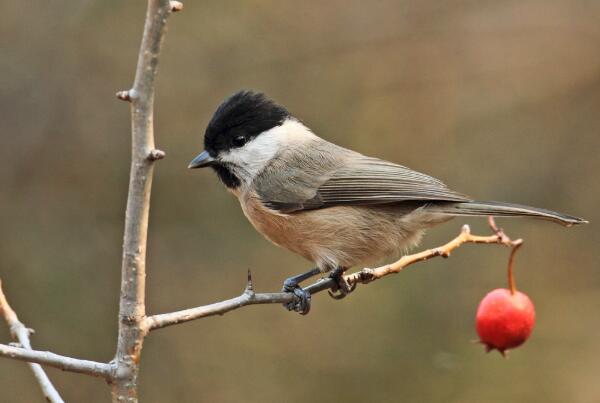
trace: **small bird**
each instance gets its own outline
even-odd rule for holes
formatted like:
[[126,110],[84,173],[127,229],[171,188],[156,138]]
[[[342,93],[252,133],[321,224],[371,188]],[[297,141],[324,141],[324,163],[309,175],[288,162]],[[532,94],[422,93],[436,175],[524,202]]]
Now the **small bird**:
[[260,93],[249,91],[240,91],[227,98],[216,110],[205,131],[204,140],[205,150],[190,162],[188,168],[211,167],[231,193],[237,197],[246,216],[258,232],[275,244],[294,252],[315,263],[317,268],[286,280],[283,290],[299,297],[286,308],[306,314],[310,307],[310,294],[299,286],[300,282],[320,273],[331,271],[343,295],[351,291],[343,279],[343,272],[353,266],[381,258],[416,245],[427,228],[447,221],[456,216],[526,216],[554,221],[567,226],[584,223],[583,219],[539,208],[491,201],[475,201],[464,194],[451,190],[438,179],[394,163],[363,155],[320,138],[284,108]]

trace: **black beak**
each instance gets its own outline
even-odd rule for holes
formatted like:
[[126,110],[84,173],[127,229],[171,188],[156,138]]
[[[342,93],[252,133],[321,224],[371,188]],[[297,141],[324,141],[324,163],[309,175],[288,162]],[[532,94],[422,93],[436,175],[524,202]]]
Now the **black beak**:
[[204,151],[196,157],[189,163],[188,168],[191,169],[201,168],[213,165],[216,161],[215,159],[211,157],[207,151]]

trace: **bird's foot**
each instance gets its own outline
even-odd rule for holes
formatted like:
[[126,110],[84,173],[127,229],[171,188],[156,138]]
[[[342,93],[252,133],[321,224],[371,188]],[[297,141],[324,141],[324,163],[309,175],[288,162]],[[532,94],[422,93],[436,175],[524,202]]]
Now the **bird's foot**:
[[293,299],[289,302],[282,304],[288,311],[294,311],[304,315],[309,313],[311,305],[311,294],[299,286],[299,283],[320,273],[320,269],[316,268],[308,272],[286,279],[281,292],[290,293],[293,295]]
[[335,281],[335,284],[328,293],[331,297],[338,300],[344,298],[353,291],[356,287],[356,283],[350,285],[344,277],[345,268],[338,267],[331,272],[329,276],[331,278]]
[[289,311],[294,311],[300,313],[301,315],[305,315],[309,313],[311,305],[311,294],[299,286],[298,285],[289,288],[284,286],[282,291],[288,293],[293,293],[293,299],[289,302],[282,305]]

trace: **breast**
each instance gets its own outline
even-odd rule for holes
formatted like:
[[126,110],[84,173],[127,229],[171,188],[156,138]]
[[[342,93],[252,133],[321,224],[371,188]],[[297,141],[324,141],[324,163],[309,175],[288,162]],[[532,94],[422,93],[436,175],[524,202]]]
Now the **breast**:
[[265,207],[256,194],[249,192],[240,195],[239,198],[242,209],[247,218],[256,229],[259,232],[269,240],[275,244],[290,250],[310,260],[314,261],[314,256],[312,243],[307,241],[311,234],[306,230],[304,221],[296,216],[277,213]]
[[428,214],[420,209],[407,209],[400,206],[373,207],[363,206],[340,206],[289,214],[280,214],[266,208],[254,193],[240,194],[240,203],[245,214],[254,227],[268,239],[275,244],[290,250],[316,263],[323,272],[339,266],[349,267],[374,261],[401,251],[417,243],[422,234]]

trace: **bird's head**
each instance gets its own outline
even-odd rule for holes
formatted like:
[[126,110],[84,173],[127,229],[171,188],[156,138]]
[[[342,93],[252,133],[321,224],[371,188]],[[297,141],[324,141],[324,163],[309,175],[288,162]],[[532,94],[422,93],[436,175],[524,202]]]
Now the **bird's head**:
[[296,138],[301,137],[303,132],[311,133],[283,107],[268,98],[263,94],[250,91],[239,91],[228,98],[217,108],[206,129],[204,137],[204,144],[205,150],[190,162],[188,168],[192,169],[210,166],[215,170],[219,177],[228,188],[234,189],[245,183],[250,183],[255,176],[275,157]]

